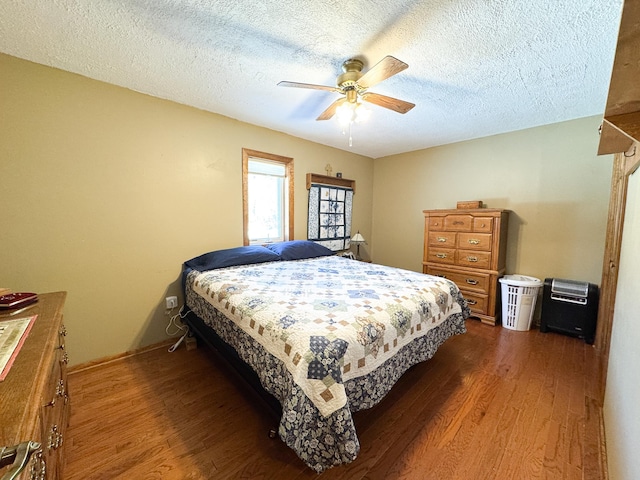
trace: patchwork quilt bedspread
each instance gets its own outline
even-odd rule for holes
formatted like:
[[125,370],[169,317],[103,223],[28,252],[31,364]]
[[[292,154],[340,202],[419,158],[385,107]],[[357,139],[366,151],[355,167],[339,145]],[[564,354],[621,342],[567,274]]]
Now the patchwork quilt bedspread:
[[377,404],[411,365],[430,359],[439,346],[450,336],[465,332],[464,321],[470,313],[456,285],[448,280],[405,270],[330,256],[303,260],[274,262],[189,273],[187,284],[187,305],[228,343],[237,350],[241,358],[256,370],[264,387],[282,403],[283,411],[279,432],[281,438],[311,467],[318,472],[337,464],[349,462],[356,458],[360,447],[350,413]]

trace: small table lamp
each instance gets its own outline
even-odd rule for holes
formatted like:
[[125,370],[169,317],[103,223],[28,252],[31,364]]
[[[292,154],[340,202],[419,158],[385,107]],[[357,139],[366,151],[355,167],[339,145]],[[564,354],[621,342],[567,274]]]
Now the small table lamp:
[[355,244],[357,249],[356,254],[356,259],[359,260],[361,259],[359,252],[360,245],[364,243],[365,244],[367,243],[366,242],[363,236],[358,232],[351,238],[351,243]]

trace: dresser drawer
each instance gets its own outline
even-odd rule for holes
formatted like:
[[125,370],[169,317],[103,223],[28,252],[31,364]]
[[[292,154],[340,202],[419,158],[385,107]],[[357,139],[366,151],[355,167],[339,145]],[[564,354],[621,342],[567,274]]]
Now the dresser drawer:
[[43,396],[41,400],[41,404],[45,408],[45,412],[55,409],[47,408],[49,407],[56,406],[64,402],[66,394],[66,376],[63,372],[63,369],[61,363],[55,362],[51,364],[51,369],[47,381],[47,385]]
[[489,233],[493,232],[493,218],[489,217],[474,217],[473,224],[473,232],[480,232]]
[[444,217],[438,216],[434,216],[436,217],[430,217],[428,221],[429,229],[431,231],[439,231],[444,230]]
[[474,217],[470,215],[458,215],[452,214],[444,216],[444,229],[450,231],[472,231]]
[[492,235],[485,233],[470,233],[462,232],[458,234],[458,248],[462,249],[471,250],[491,251],[492,241]]
[[475,268],[482,269],[489,269],[491,261],[491,252],[474,251],[464,250],[458,250],[456,257],[456,264],[462,266]]
[[467,301],[469,307],[472,313],[480,314],[485,315],[488,313],[488,295],[481,294],[460,289],[463,296]]
[[425,273],[426,273],[448,279],[454,282],[460,289],[471,290],[480,293],[488,294],[489,290],[491,276],[488,274],[473,272],[462,272],[442,267],[427,266]]
[[457,233],[451,232],[441,231],[443,232],[430,232],[428,240],[430,245],[437,247],[455,248],[456,246]]
[[428,248],[427,261],[443,264],[453,265],[456,261],[456,249],[438,248]]
[[61,423],[65,429],[69,425],[70,404],[68,384],[67,369],[69,358],[65,345],[65,339],[67,331],[66,326],[62,324],[58,332],[58,339],[57,358],[60,369],[60,377],[64,383],[63,409]]

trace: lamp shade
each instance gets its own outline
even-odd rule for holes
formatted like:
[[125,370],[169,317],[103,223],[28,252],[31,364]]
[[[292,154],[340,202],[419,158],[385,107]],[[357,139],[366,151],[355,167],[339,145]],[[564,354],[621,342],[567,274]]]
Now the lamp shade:
[[358,231],[352,238],[351,240],[352,242],[357,244],[366,242],[363,236]]

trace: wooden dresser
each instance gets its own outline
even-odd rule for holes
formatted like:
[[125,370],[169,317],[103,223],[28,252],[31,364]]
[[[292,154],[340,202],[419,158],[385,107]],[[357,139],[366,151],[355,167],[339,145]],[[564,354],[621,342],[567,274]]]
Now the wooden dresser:
[[0,478],[13,469],[13,458],[22,456],[29,447],[32,452],[22,472],[16,478],[23,480],[61,479],[64,462],[63,451],[64,436],[69,416],[69,398],[67,389],[66,366],[68,359],[64,343],[66,331],[63,322],[63,307],[67,292],[58,292],[38,295],[39,299],[36,305],[10,317],[6,312],[0,312],[0,320],[11,318],[21,318],[38,315],[4,382],[0,382],[0,449],[4,448],[3,453],[12,463],[0,469]]
[[478,318],[484,323],[496,325],[499,313],[499,307],[497,299],[498,289],[498,278],[504,274],[506,255],[506,240],[509,210],[479,208],[473,209],[424,210],[425,222],[423,266],[424,273],[448,278],[456,283],[467,300],[473,316]]

